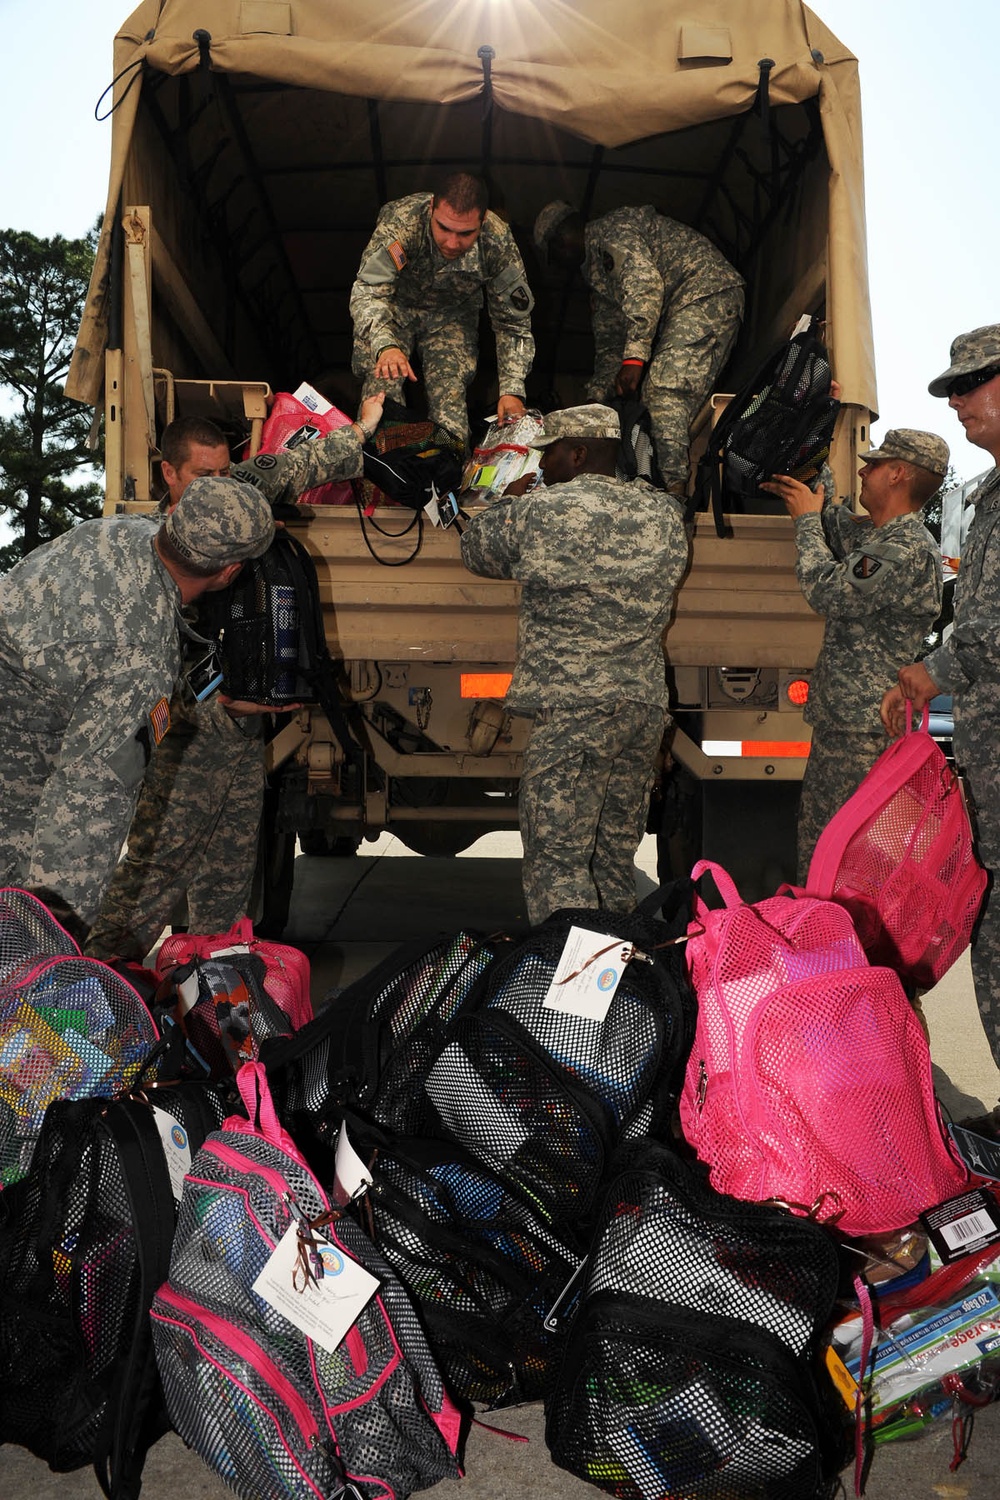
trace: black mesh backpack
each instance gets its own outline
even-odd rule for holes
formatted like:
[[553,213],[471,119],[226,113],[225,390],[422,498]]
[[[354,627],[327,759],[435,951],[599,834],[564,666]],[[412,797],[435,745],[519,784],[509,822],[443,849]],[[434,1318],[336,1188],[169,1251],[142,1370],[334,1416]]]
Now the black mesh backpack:
[[831,1383],[818,1358],[819,1341],[833,1311],[840,1271],[836,1244],[822,1227],[776,1206],[746,1203],[712,1192],[702,1169],[689,1167],[663,1147],[646,1140],[619,1158],[587,1264],[582,1295],[567,1337],[560,1371],[546,1405],[546,1440],[556,1463],[622,1500],[658,1500],[666,1495],[708,1500],[827,1500],[848,1457],[843,1423]]
[[828,454],[840,405],[830,393],[831,369],[827,352],[816,332],[816,319],[809,319],[807,326],[796,332],[731,400],[713,430],[700,463],[694,501],[701,510],[711,501],[718,536],[725,535],[724,510],[743,510],[746,498],[757,496],[760,483],[775,474],[788,474],[805,481],[815,477]]
[[216,639],[223,676],[222,690],[232,698],[280,708],[293,702],[318,702],[349,759],[357,760],[356,738],[349,732],[334,663],[327,647],[315,565],[307,549],[285,528],[279,528],[269,548],[261,557],[247,561],[229,589],[202,597],[199,628]]

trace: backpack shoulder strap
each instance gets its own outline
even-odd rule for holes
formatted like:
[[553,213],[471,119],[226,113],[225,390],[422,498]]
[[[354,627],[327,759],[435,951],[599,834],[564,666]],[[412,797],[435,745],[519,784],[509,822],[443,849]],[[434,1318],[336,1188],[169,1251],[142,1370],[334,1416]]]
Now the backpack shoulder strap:
[[[359,734],[360,715],[345,708],[337,682],[335,665],[327,647],[319,603],[318,580],[313,560],[307,549],[294,537],[286,536],[285,561],[294,585],[299,606],[301,670],[309,681],[337,739],[349,763],[359,765],[365,738],[363,731]],[[355,732],[348,723],[349,713]]]
[[99,1123],[111,1139],[120,1164],[130,1210],[139,1270],[139,1285],[133,1331],[114,1392],[94,1444],[94,1471],[101,1490],[109,1500],[138,1500],[142,1469],[148,1449],[169,1427],[160,1396],[159,1380],[153,1352],[149,1313],[154,1293],[168,1277],[175,1218],[175,1205],[163,1149],[150,1109],[139,1101],[111,1101]]

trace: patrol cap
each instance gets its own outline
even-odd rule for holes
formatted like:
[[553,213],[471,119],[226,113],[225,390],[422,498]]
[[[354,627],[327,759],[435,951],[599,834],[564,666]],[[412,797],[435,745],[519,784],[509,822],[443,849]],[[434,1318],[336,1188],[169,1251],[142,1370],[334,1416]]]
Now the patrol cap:
[[543,419],[543,435],[532,440],[531,447],[543,448],[563,438],[595,438],[620,440],[621,434],[620,420],[617,412],[609,406],[601,404],[587,404],[563,409],[546,415]]
[[957,337],[951,344],[949,368],[929,383],[928,390],[931,395],[942,397],[947,395],[950,384],[960,376],[976,373],[995,365],[1000,367],[1000,324],[984,326]]
[[261,556],[274,538],[274,521],[270,506],[264,497],[251,485],[232,477],[205,476],[196,478],[186,488],[164,524],[166,534],[181,558],[199,568],[221,569],[230,564]]
[[938,436],[924,431],[908,429],[890,429],[885,434],[878,447],[860,455],[863,462],[876,462],[882,460],[902,460],[927,470],[943,479],[947,470],[950,456],[949,445]]
[[564,220],[576,212],[570,204],[562,200],[553,200],[542,209],[535,220],[533,231],[533,237],[536,248],[541,252],[545,252],[552,236]]

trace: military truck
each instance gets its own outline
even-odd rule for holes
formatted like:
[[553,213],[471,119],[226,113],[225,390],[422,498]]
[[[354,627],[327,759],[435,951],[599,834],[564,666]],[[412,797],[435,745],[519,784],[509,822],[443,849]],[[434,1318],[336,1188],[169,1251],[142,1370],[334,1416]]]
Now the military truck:
[[[537,353],[528,402],[542,410],[579,401],[593,355],[585,287],[558,278],[535,258],[529,229],[543,203],[562,196],[592,215],[645,202],[709,235],[747,280],[747,317],[720,389],[699,420],[702,444],[714,414],[806,312],[820,316],[844,402],[831,457],[838,493],[850,500],[875,401],[866,257],[857,61],[800,0],[716,0],[710,11],[675,0],[473,3],[433,0],[408,10],[380,0],[356,8],[337,0],[145,0],[121,26],[114,44],[111,175],[101,241],[67,392],[104,410],[108,512],[148,509],[154,501],[159,434],[173,415],[208,414],[254,452],[271,395],[309,381],[353,412],[348,292],[381,203],[427,186],[441,169],[481,171],[521,246],[534,294]],[[367,518],[352,506],[304,508],[292,523],[317,562],[328,634],[369,741],[361,770],[349,765],[323,716],[305,709],[272,741],[271,883],[287,890],[295,835],[307,850],[350,850],[387,827],[418,852],[455,852],[485,830],[513,825],[526,725],[503,708],[515,651],[516,585],[472,576],[461,565],[457,532],[424,525],[387,508]],[[722,539],[706,514],[695,523],[692,562],[665,640],[676,722],[660,806],[665,848],[682,863],[698,848],[766,876],[784,861],[810,735],[800,714],[822,629],[795,584],[792,522],[768,503],[732,517]],[[483,330],[481,367],[469,398],[476,433],[497,399],[490,331]]]

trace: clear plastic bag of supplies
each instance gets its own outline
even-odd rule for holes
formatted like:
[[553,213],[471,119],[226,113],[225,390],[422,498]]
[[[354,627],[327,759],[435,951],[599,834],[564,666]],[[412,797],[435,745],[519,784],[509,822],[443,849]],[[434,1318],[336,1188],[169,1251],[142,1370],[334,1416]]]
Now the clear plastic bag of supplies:
[[463,474],[461,487],[463,495],[485,501],[501,495],[509,484],[537,467],[537,450],[533,451],[533,443],[543,432],[542,415],[536,410],[530,410],[513,422],[495,422],[489,426],[481,445],[474,449]]

